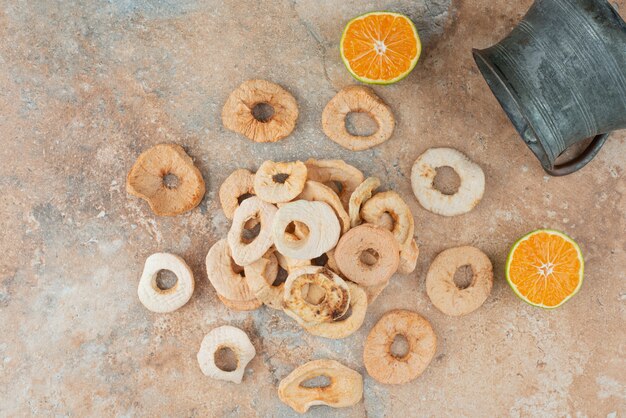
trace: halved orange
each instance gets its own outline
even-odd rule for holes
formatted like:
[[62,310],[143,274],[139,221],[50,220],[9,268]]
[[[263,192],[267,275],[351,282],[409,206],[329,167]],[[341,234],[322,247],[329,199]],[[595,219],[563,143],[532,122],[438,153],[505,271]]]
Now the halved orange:
[[583,283],[584,261],[581,250],[574,240],[561,232],[547,229],[541,229],[532,232],[518,240],[511,249],[506,264],[506,278],[511,287],[520,298],[532,305],[550,309],[560,306],[577,293]]
[[410,73],[418,61],[421,51],[421,43],[416,29],[412,21],[402,14],[389,12],[372,12],[357,17],[351,20],[344,29],[340,44],[341,56],[347,68],[356,79],[365,83],[374,84],[389,84],[399,81]]

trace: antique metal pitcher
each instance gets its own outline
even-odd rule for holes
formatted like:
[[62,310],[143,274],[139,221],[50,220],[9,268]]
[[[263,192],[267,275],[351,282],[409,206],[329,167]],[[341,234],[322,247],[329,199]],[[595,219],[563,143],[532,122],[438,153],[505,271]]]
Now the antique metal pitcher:
[[[484,78],[518,132],[540,161],[545,171],[554,176],[566,175],[580,169],[596,155],[611,131],[626,128],[626,25],[613,7],[605,0],[536,0],[517,27],[501,42],[487,49],[472,51],[475,61]],[[570,146],[591,137],[595,137],[580,155],[563,164],[555,165],[556,158]]]

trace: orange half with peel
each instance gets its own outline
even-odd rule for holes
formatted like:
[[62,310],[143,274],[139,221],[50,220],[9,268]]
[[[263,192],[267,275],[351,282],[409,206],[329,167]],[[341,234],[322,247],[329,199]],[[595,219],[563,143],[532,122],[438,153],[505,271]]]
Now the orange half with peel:
[[421,52],[421,44],[418,33],[412,21],[402,14],[389,12],[372,12],[357,17],[348,22],[343,32],[340,44],[341,55],[345,65],[352,75],[359,81],[370,84],[389,84],[397,82],[408,75],[416,65]]
[[559,307],[577,293],[583,283],[584,261],[581,250],[574,240],[563,233],[555,230],[542,229],[531,232],[517,241],[512,248],[509,254],[506,265],[506,278],[511,287],[519,297],[531,305],[549,309]]

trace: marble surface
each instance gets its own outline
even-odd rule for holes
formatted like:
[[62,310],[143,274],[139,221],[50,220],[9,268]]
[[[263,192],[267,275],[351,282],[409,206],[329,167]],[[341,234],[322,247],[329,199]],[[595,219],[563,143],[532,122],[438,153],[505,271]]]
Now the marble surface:
[[[0,215],[0,416],[293,416],[293,411],[277,399],[277,383],[298,365],[315,358],[334,358],[364,374],[364,399],[349,409],[312,408],[309,416],[514,416],[621,416],[626,413],[626,180],[626,133],[616,132],[588,168],[565,178],[549,178],[512,128],[473,63],[470,48],[489,46],[508,33],[532,2],[528,0],[321,1],[82,0],[76,1],[0,0]],[[284,315],[264,308],[248,314],[226,310],[205,277],[204,258],[210,246],[230,228],[217,202],[217,188],[235,167],[254,169],[265,159],[290,160],[310,157],[343,158],[405,197],[414,214],[421,253],[415,273],[397,277],[369,310],[362,329],[346,340],[330,341],[308,335]],[[389,142],[360,153],[345,151],[324,136],[320,122],[323,107],[341,87],[354,83],[339,58],[338,43],[343,25],[352,17],[378,8],[404,12],[415,21],[425,43],[422,58],[411,75],[398,84],[374,89],[390,105],[397,118],[397,129]],[[579,294],[557,311],[543,311],[518,301],[503,278],[504,259],[515,238],[539,226],[564,230],[579,241],[586,258],[586,280]],[[430,320],[440,340],[435,359],[420,378],[403,386],[385,386],[368,377],[362,362],[363,338],[383,313],[395,307],[415,310]],[[182,144],[205,176],[208,191],[198,209],[174,218],[155,217],[145,202],[127,195],[124,177],[140,152],[162,141]],[[467,215],[447,219],[421,209],[410,189],[409,172],[414,159],[432,145],[456,147],[482,166],[486,175],[486,194],[476,209]],[[301,110],[297,128],[289,138],[276,144],[257,145],[223,128],[219,113],[229,93],[244,79],[263,78],[278,82],[294,94]],[[431,305],[425,293],[424,276],[433,257],[445,248],[465,244],[477,246],[489,255],[496,271],[493,292],[482,308],[463,318],[448,318]],[[196,274],[196,291],[187,305],[172,314],[152,314],[140,304],[135,293],[145,257],[160,250],[183,255]],[[204,334],[223,323],[246,329],[258,353],[239,385],[208,379],[199,369],[195,356]],[[626,0],[616,1],[624,13]]]

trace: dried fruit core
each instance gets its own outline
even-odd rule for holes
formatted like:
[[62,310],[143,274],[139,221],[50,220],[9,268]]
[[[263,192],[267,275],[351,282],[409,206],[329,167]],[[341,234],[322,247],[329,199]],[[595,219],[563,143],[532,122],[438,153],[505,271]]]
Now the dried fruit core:
[[178,187],[179,185],[179,177],[172,173],[168,173],[162,178],[163,184],[164,186],[169,189],[174,189]]
[[406,337],[401,334],[397,334],[394,338],[390,348],[390,352],[393,357],[397,359],[403,359],[408,355],[409,351],[409,343]]
[[172,289],[176,286],[178,279],[176,275],[172,271],[168,270],[160,270],[156,276],[156,285],[159,290],[166,291]]
[[457,173],[452,167],[446,166],[435,168],[436,174],[433,180],[433,187],[440,192],[445,195],[453,195],[457,193],[459,189],[461,183],[461,179]]
[[345,125],[346,129],[351,135],[368,137],[374,134],[378,131],[379,127],[376,121],[371,116],[369,113],[357,110],[348,113],[345,118]]
[[253,106],[252,110],[252,114],[254,118],[258,121],[262,123],[266,123],[270,121],[274,115],[275,111],[273,106],[268,103],[262,102],[263,103],[258,103]]
[[456,271],[453,277],[453,280],[456,287],[461,290],[465,289],[469,287],[473,284],[474,278],[474,274],[471,265],[467,264],[459,267]]
[[380,257],[379,253],[373,249],[369,248],[361,252],[359,259],[361,263],[367,266],[372,266],[378,263],[378,261]]
[[215,351],[214,356],[214,361],[216,366],[220,369],[227,372],[231,372],[237,369],[238,363],[238,357],[233,349],[226,346],[222,346]]
[[308,379],[300,383],[300,387],[305,388],[325,388],[331,386],[331,380],[328,376],[324,375],[321,375]]

